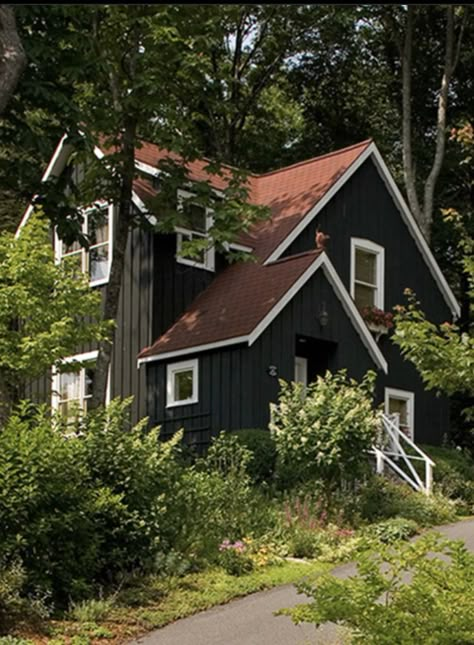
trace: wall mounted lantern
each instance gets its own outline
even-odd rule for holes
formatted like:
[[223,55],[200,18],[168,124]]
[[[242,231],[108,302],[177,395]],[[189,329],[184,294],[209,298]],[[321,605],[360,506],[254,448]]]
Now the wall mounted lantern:
[[326,303],[323,301],[321,304],[319,314],[318,316],[321,327],[326,327],[329,321],[329,316],[328,312],[326,308]]

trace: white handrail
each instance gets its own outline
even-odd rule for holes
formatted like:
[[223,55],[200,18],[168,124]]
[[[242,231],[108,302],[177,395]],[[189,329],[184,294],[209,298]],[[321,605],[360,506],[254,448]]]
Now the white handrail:
[[[376,456],[377,464],[377,472],[383,473],[384,461],[403,479],[412,486],[415,490],[422,491],[427,495],[431,494],[433,479],[433,468],[435,464],[431,458],[423,451],[406,435],[397,426],[388,416],[382,413],[381,415],[382,427],[389,437],[396,452],[390,451],[374,445],[372,452]],[[423,483],[419,475],[410,460],[425,461],[425,482]],[[401,457],[408,467],[409,473],[407,473],[397,464],[390,457]],[[409,445],[420,456],[409,455],[402,446],[400,439]]]

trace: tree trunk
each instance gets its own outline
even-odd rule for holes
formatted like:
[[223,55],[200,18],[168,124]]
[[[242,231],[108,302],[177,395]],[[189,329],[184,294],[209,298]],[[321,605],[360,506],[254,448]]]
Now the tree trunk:
[[454,7],[450,5],[447,9],[446,40],[444,69],[442,78],[438,103],[436,130],[436,143],[435,154],[431,170],[425,183],[424,192],[424,202],[421,226],[426,237],[429,242],[433,218],[433,208],[434,194],[436,183],[440,173],[444,157],[446,137],[446,125],[448,94],[453,68],[454,42]]
[[17,85],[19,79],[26,65],[26,56],[17,31],[13,7],[11,5],[1,4],[0,9],[0,115],[4,112],[9,100],[13,94]]
[[[126,251],[133,215],[133,206],[132,197],[135,168],[135,144],[137,123],[135,119],[127,119],[122,139],[122,146],[123,164],[121,169],[122,173],[122,180],[116,225],[114,231],[112,260],[109,281],[106,288],[103,316],[104,320],[116,321],[117,318]],[[113,329],[108,340],[102,341],[99,346],[99,352],[94,375],[93,390],[90,407],[95,408],[106,403],[107,383],[115,336],[115,329]]]
[[405,36],[401,53],[402,61],[402,128],[403,150],[403,168],[405,185],[409,204],[414,216],[421,226],[422,215],[416,189],[416,175],[413,162],[412,137],[411,96],[411,79],[413,36],[414,10],[413,6],[408,6],[407,11],[407,19]]

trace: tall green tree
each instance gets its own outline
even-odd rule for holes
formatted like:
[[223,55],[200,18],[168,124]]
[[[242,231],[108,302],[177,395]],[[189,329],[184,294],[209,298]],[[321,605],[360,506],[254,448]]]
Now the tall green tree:
[[108,325],[100,321],[100,295],[90,290],[87,279],[77,275],[74,267],[67,263],[59,265],[55,262],[46,219],[32,218],[17,238],[9,232],[3,232],[0,236],[0,427],[8,416],[13,406],[26,396],[27,387],[34,379],[43,375],[52,367],[61,368],[62,359],[76,352],[81,344],[102,339],[108,334]]
[[16,87],[22,72],[26,64],[26,58],[24,49],[17,29],[14,11],[14,7],[10,5],[0,4],[0,114],[3,113]]

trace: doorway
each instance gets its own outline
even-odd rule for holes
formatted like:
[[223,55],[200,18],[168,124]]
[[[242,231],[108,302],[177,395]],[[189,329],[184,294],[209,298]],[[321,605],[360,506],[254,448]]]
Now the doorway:
[[316,380],[317,376],[324,376],[327,370],[331,368],[332,363],[337,347],[337,343],[330,341],[297,335],[296,339],[295,348],[295,380],[302,382],[306,385],[312,381]]

